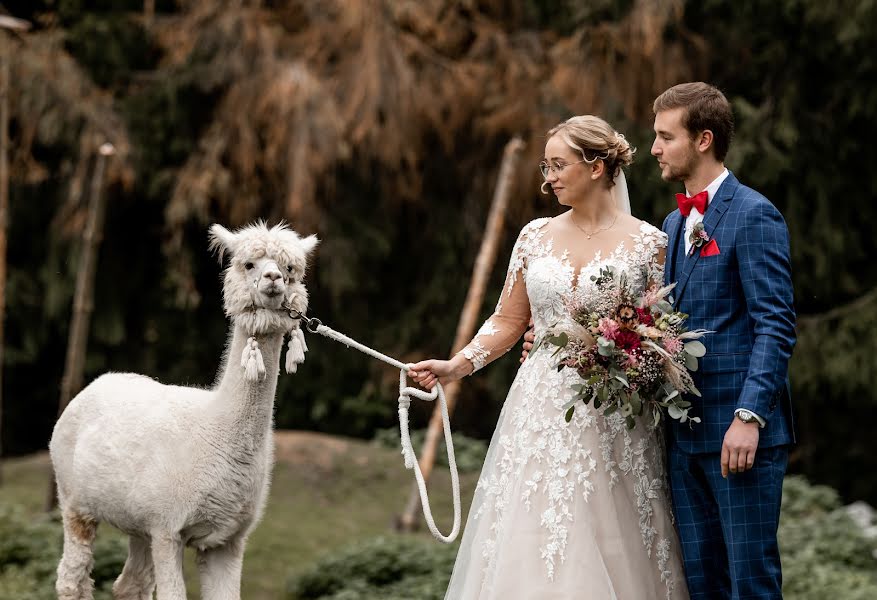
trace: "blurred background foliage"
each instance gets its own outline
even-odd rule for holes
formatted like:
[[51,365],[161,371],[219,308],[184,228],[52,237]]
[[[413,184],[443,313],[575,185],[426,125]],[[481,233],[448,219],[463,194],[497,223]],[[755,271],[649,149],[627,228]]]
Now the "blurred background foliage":
[[[33,32],[8,39],[11,50],[11,206],[2,449],[5,456],[45,449],[56,414],[76,268],[96,149],[105,140],[118,148],[106,171],[108,210],[97,275],[86,382],[106,370],[141,372],[173,384],[210,385],[216,374],[227,330],[220,297],[220,263],[206,251],[206,228],[212,221],[235,227],[259,218],[290,221],[297,230],[323,239],[308,275],[312,313],[340,331],[403,360],[448,354],[491,199],[504,144],[517,133],[528,143],[506,220],[504,241],[482,314],[491,312],[515,234],[530,219],[559,213],[554,197],[539,194],[538,164],[548,127],[576,113],[602,114],[639,149],[628,177],[634,213],[657,225],[673,207],[676,187],[662,182],[650,153],[653,97],[676,82],[703,79],[720,86],[734,103],[738,131],[727,163],[745,183],[765,193],[785,215],[791,234],[800,339],[790,368],[800,433],[789,469],[836,488],[844,499],[877,500],[872,428],[877,419],[874,379],[877,374],[877,238],[874,234],[877,149],[877,54],[877,3],[871,1],[759,0],[744,3],[715,0],[555,0],[156,0],[153,16],[136,0],[37,0],[1,3],[5,10],[34,24]],[[395,421],[395,372],[332,342],[311,337],[309,359],[295,377],[280,377],[276,426],[368,438]],[[488,439],[518,363],[511,355],[464,384],[454,429],[475,438]],[[426,423],[431,405],[412,406],[414,425]]]

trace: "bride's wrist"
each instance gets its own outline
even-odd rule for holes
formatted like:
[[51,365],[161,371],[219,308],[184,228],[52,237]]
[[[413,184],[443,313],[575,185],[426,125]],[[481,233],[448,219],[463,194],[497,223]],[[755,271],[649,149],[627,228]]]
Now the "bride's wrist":
[[454,379],[459,380],[469,375],[474,371],[474,367],[471,362],[461,353],[459,353],[453,357],[450,362]]

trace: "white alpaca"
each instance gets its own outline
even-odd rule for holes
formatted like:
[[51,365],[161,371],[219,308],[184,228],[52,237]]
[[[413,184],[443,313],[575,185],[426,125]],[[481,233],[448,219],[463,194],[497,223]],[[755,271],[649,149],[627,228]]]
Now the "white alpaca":
[[211,390],[166,385],[137,374],[106,374],[95,380],[73,399],[56,425],[50,445],[64,527],[64,546],[56,587],[59,600],[92,599],[92,546],[98,522],[107,522],[130,535],[128,559],[112,590],[116,599],[150,600],[156,587],[159,600],[186,599],[182,563],[184,545],[196,548],[203,598],[214,600],[239,599],[244,542],[261,517],[267,496],[273,459],[273,408],[283,336],[292,331],[286,364],[288,372],[304,359],[303,337],[288,309],[306,312],[308,295],[302,283],[307,257],[319,241],[313,236],[303,239],[281,224],[271,229],[259,223],[233,233],[216,224],[210,228],[211,248],[232,254],[224,279],[224,307],[233,324],[217,383]]

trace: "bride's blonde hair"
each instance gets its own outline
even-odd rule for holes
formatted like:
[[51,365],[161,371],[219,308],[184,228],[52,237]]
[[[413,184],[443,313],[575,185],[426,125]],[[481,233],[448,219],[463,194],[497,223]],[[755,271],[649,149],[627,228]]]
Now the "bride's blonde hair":
[[[597,160],[602,160],[605,164],[607,177],[610,187],[614,185],[614,181],[622,167],[631,164],[636,149],[632,147],[623,135],[612,128],[607,122],[600,118],[592,115],[580,115],[571,118],[553,127],[545,134],[548,140],[556,134],[571,148],[579,153],[585,162],[592,164]],[[548,193],[545,189],[546,181],[542,186],[543,193]]]

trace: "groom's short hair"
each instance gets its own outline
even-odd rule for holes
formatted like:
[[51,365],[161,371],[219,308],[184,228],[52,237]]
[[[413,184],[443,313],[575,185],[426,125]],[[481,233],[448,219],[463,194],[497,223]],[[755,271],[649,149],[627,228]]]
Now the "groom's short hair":
[[724,161],[734,132],[733,114],[730,104],[722,92],[715,87],[703,82],[692,82],[675,85],[664,92],[654,101],[653,108],[654,113],[677,108],[684,108],[682,124],[692,137],[701,131],[708,130],[712,131],[714,152],[717,160]]

